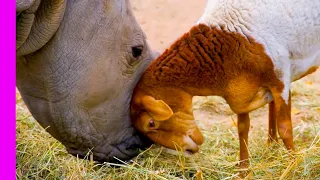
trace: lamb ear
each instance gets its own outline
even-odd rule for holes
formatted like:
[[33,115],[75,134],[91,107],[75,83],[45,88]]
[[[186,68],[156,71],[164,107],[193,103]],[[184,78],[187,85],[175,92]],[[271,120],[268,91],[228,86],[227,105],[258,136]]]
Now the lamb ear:
[[146,110],[155,120],[159,121],[163,121],[167,120],[173,115],[173,111],[172,110],[164,101],[160,100],[155,100],[153,97],[149,96],[144,96],[141,101],[142,104]]

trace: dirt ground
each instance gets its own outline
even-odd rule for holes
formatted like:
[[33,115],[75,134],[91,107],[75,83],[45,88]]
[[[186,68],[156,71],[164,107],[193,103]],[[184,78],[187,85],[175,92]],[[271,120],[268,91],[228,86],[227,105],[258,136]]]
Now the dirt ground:
[[[151,48],[161,52],[184,33],[188,31],[199,18],[204,10],[206,0],[154,0],[150,1],[140,0],[131,0],[132,6],[136,17],[146,35]],[[204,129],[210,129],[211,126],[216,123],[226,123],[227,126],[231,126],[235,125],[236,117],[221,98],[195,97],[194,100],[194,113],[199,125]],[[295,87],[294,91],[298,91],[296,96],[293,95],[293,111],[292,118],[294,126],[301,123],[301,117],[305,117],[309,106],[299,106],[303,100],[305,90],[306,91],[311,91],[311,94],[315,93],[315,103],[318,107],[320,98],[320,69],[315,73],[299,81]],[[266,106],[250,114],[252,118],[251,124],[254,126],[263,126],[267,127],[268,121],[268,113],[267,106]],[[306,97],[304,100],[309,101]]]
[[130,0],[136,17],[146,35],[149,42],[152,48],[159,51],[162,51],[178,38],[185,32],[187,32],[198,19],[201,15],[204,10],[206,0],[144,0]]

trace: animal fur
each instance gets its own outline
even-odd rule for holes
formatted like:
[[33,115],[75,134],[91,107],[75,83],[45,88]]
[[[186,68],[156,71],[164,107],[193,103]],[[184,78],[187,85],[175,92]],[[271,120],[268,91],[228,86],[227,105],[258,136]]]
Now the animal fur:
[[[174,143],[167,141],[175,141],[173,137],[178,137],[176,143],[186,150],[197,151],[196,145],[201,145],[201,137],[193,126],[186,125],[189,129],[179,127],[184,124],[184,117],[193,118],[191,103],[193,96],[204,96],[215,95],[224,97],[233,111],[238,114],[238,130],[240,142],[240,152],[241,166],[246,168],[248,156],[248,133],[250,125],[249,112],[269,103],[269,142],[277,139],[277,130],[288,150],[294,150],[291,119],[291,106],[290,83],[316,70],[320,63],[320,1],[274,0],[254,0],[250,1],[242,0],[208,0],[205,12],[194,27],[180,38],[158,58],[154,61],[144,73],[136,87],[134,92],[131,109],[133,122],[138,129],[156,142],[170,148],[174,148]],[[160,108],[162,112],[173,112],[166,120],[158,120],[151,114],[157,114],[157,105],[153,108],[152,112],[147,110],[148,103],[140,101],[145,97],[151,97],[163,107],[168,106],[171,110]],[[156,128],[147,126],[151,120],[157,123]],[[188,147],[189,141],[188,136],[195,142]],[[146,112],[150,114],[141,118],[140,114]]]

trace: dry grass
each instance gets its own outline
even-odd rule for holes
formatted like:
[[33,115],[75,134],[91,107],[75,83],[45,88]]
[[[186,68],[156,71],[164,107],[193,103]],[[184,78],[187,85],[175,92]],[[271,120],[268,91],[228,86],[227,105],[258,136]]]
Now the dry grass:
[[[137,179],[196,179],[200,177],[207,179],[235,179],[241,170],[237,168],[239,149],[236,127],[230,117],[234,117],[233,113],[229,110],[227,105],[220,99],[215,97],[196,98],[194,106],[199,124],[203,129],[206,141],[201,147],[201,152],[187,158],[182,154],[174,155],[160,147],[154,146],[142,153],[127,164],[97,164],[87,160],[78,159],[68,154],[62,145],[42,129],[31,116],[24,106],[19,94],[17,94],[17,123],[16,134],[17,160],[16,175],[17,179]],[[314,75],[292,85],[293,99],[294,140],[297,149],[295,153],[291,154],[286,151],[281,141],[268,148],[266,144],[267,136],[267,111],[266,107],[252,113],[252,126],[249,139],[250,161],[249,177],[256,179],[320,179],[320,99],[319,84],[315,83]]]

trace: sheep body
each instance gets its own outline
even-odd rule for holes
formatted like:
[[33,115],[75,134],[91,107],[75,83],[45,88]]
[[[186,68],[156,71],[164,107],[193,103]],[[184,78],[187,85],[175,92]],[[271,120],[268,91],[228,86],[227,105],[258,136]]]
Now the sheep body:
[[230,107],[238,116],[238,130],[240,145],[240,167],[248,167],[248,133],[250,125],[249,112],[269,103],[269,142],[276,141],[278,132],[288,150],[294,150],[291,117],[291,106],[290,83],[316,70],[320,63],[320,2],[308,0],[304,1],[284,0],[280,2],[275,0],[253,0],[248,2],[243,0],[234,1],[230,0],[208,0],[205,12],[193,28],[180,38],[158,58],[152,62],[143,75],[135,88],[131,105],[131,114],[134,126],[154,141],[169,148],[175,149],[177,145],[186,151],[196,152],[203,141],[203,136],[195,124],[192,111],[192,97],[214,95],[221,96],[226,100]]
[[254,0],[249,1],[245,0],[208,0],[205,11],[197,23],[203,23],[209,26],[222,28],[227,31],[240,33],[245,36],[249,36],[255,39],[256,41],[264,46],[266,52],[273,62],[276,71],[278,71],[278,78],[284,82],[285,87],[281,96],[288,102],[290,83],[295,80],[300,79],[311,67],[314,71],[320,64],[320,1],[308,0]]

